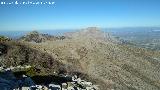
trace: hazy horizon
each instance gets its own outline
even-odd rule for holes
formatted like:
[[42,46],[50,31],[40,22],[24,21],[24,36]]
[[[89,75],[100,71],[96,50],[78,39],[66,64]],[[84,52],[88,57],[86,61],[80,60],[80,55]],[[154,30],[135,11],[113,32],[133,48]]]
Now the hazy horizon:
[[[101,31],[107,32],[113,35],[119,35],[128,36],[128,38],[131,34],[136,33],[134,34],[139,34],[143,36],[143,33],[148,33],[153,34],[157,33],[159,36],[160,32],[160,27],[125,27],[121,28],[100,28]],[[65,33],[69,32],[73,32],[78,31],[82,29],[84,29],[86,28],[83,28],[79,29],[65,29],[49,30],[24,30],[26,31],[22,30],[12,30],[8,31],[6,30],[4,31],[0,30],[0,36],[3,35],[1,36],[6,36],[12,38],[14,38],[15,39],[25,35],[30,32],[34,31],[38,31],[39,33],[53,35],[63,35]]]

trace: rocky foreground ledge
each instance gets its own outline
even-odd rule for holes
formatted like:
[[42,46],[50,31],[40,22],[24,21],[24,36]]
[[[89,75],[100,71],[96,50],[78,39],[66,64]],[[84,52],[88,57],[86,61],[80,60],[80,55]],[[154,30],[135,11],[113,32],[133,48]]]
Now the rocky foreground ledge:
[[[41,79],[45,79],[44,78],[45,77],[41,76],[43,78],[38,77],[39,76],[33,78],[23,74],[24,75],[17,75],[19,76],[15,75],[15,74],[12,70],[13,69],[8,69],[1,70],[0,75],[0,90],[99,90],[98,86],[96,85],[94,85],[90,82],[83,80],[75,75],[74,76],[66,75],[62,74],[57,76],[49,76],[53,78],[51,79],[49,80],[50,79],[46,78],[47,80],[45,80],[44,84],[38,84],[38,86],[36,82],[41,81]],[[45,84],[47,83],[46,81],[50,82],[50,80],[52,80],[53,81],[49,84]],[[38,81],[37,79],[34,78],[38,78]],[[35,81],[36,79],[37,81]]]

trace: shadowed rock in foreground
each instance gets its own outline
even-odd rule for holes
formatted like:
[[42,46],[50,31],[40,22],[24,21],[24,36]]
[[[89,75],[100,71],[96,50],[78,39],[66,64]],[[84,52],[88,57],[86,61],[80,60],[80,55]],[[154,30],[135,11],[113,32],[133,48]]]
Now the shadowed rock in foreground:
[[[6,70],[8,71],[1,72],[0,75],[0,86],[1,90],[20,90],[18,89],[25,90],[50,90],[48,89],[53,90],[62,90],[60,89],[65,90],[63,89],[68,90],[83,90],[81,89],[86,90],[99,90],[97,85],[94,85],[90,82],[84,81],[86,80],[81,80],[81,78],[79,78],[75,75],[73,76],[63,75],[63,74],[56,76],[51,75],[49,76],[36,76],[30,77],[25,75],[21,72],[17,72],[13,73],[11,70]],[[19,76],[18,74],[18,77],[16,73],[19,73]],[[20,74],[21,73],[21,76]]]

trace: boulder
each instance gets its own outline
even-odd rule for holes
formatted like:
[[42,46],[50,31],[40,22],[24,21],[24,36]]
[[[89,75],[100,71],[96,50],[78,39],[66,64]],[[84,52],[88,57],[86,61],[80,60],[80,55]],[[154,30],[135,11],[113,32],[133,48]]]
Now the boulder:
[[62,83],[62,88],[63,90],[67,89],[67,83]]
[[49,84],[49,89],[52,90],[61,90],[61,86],[59,85],[53,84]]

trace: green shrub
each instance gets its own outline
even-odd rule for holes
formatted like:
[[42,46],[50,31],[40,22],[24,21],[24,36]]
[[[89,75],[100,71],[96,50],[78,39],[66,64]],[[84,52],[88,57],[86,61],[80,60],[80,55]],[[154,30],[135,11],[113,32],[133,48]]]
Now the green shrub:
[[28,68],[26,71],[26,74],[31,77],[36,75],[36,71],[34,67],[30,67],[32,68]]

